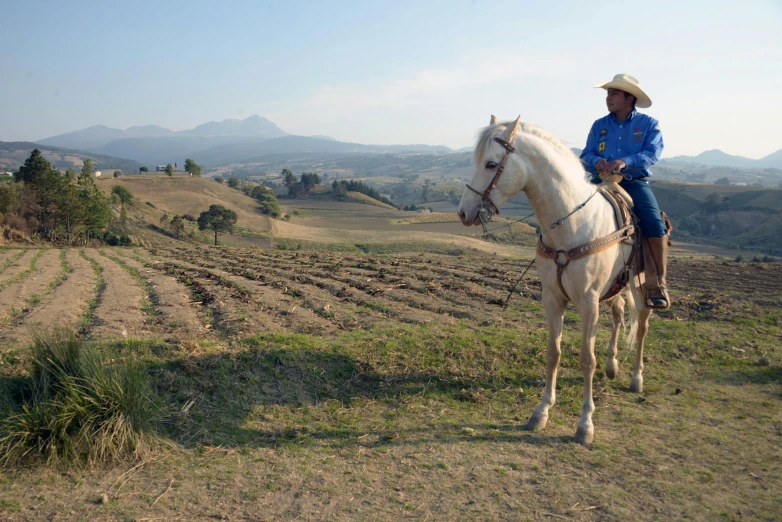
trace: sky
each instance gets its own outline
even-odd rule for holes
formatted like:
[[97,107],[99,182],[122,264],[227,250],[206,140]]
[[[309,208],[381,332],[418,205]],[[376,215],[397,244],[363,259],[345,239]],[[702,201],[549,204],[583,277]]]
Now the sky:
[[592,122],[606,113],[604,91],[592,86],[623,72],[637,77],[654,104],[644,111],[659,120],[665,140],[664,158],[718,148],[732,154],[758,159],[782,148],[782,0],[627,2],[463,0],[435,1],[236,1],[208,2],[196,0],[82,1],[0,0],[0,141],[32,141],[98,124],[118,128],[154,124],[180,131],[208,121],[262,115],[293,135],[328,135],[341,141],[378,144],[440,144],[455,148],[472,146],[477,133],[495,113],[502,121],[516,118],[542,126],[571,146],[582,147]]

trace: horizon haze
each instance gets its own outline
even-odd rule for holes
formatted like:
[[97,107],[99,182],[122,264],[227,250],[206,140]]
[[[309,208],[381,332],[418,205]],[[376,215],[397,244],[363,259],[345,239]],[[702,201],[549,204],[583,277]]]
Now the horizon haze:
[[[261,115],[289,133],[303,136],[326,135],[342,142],[383,145],[420,143],[457,149],[472,145],[476,133],[494,113],[503,121],[516,117],[539,124],[573,147],[583,147],[591,122],[605,114],[604,93],[592,85],[622,71],[637,77],[655,104],[645,111],[662,122],[666,145],[663,157],[695,154],[714,149],[749,158],[763,158],[782,148],[782,110],[777,91],[782,80],[782,5],[779,1],[725,2],[660,2],[646,7],[639,17],[623,2],[609,2],[594,6],[571,1],[538,4],[476,1],[405,3],[392,6],[336,4],[287,5],[244,1],[218,7],[204,2],[137,3],[132,5],[77,2],[54,6],[36,1],[0,7],[7,28],[0,55],[0,141],[36,141],[96,125],[146,132],[151,125],[178,132],[201,124]],[[62,27],[81,28],[76,37],[62,35]],[[614,38],[618,26],[625,34]]]

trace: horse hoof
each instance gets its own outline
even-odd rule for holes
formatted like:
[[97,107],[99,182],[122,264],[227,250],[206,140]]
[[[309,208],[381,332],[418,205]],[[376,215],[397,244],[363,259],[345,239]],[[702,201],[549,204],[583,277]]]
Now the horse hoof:
[[548,415],[539,416],[533,414],[528,421],[525,427],[526,430],[533,431],[542,430],[547,425]]
[[606,365],[606,369],[605,371],[606,377],[610,379],[614,379],[618,373],[618,361],[614,360],[613,361],[609,360]]
[[591,444],[593,440],[594,430],[593,426],[585,427],[579,426],[576,433],[574,437],[574,441],[579,444],[584,445]]
[[640,377],[633,377],[631,381],[630,390],[631,392],[636,393],[642,393],[643,391],[643,379]]

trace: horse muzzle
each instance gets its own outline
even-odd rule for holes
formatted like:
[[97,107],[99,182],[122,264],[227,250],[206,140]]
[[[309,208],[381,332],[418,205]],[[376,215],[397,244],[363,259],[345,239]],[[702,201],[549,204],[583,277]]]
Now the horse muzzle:
[[461,221],[464,226],[476,226],[481,224],[480,216],[479,207],[476,207],[468,213],[462,210],[458,211],[457,214]]

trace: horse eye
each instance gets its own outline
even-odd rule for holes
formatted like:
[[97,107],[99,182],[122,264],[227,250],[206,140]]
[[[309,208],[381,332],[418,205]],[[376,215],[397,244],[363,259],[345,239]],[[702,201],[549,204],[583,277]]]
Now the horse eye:
[[490,161],[486,163],[486,169],[494,169],[497,167],[497,163]]

